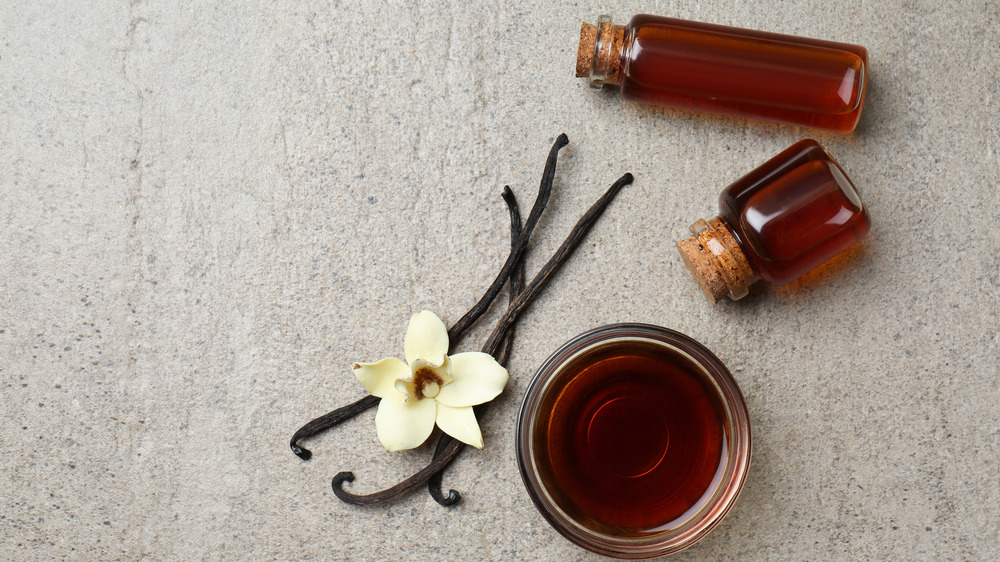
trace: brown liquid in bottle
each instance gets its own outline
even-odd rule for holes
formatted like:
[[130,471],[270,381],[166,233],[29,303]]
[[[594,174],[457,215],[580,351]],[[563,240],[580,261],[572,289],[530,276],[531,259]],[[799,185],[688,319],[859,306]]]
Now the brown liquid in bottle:
[[871,219],[858,191],[836,161],[813,139],[805,139],[793,145],[724,189],[719,198],[720,215],[707,221],[700,220],[691,225],[692,236],[677,243],[678,250],[705,294],[714,304],[727,295],[735,301],[746,296],[750,285],[759,280],[774,286],[786,285],[827,261],[867,235],[871,227]]
[[821,146],[810,138],[799,142],[726,188],[720,196],[720,215],[733,230],[759,277],[769,284],[780,286],[795,280],[866,236],[872,224],[857,190],[838,165]]
[[626,27],[625,48],[622,57],[621,93],[624,98],[640,102],[849,132],[854,129],[863,106],[867,68],[867,51],[860,46],[648,15],[637,15]]
[[565,368],[541,405],[534,441],[540,474],[551,484],[554,499],[561,509],[594,530],[618,534],[640,535],[671,528],[671,523],[709,499],[705,496],[726,466],[727,444],[723,405],[717,389],[697,366],[678,352],[657,345],[629,342],[603,346],[576,359]]

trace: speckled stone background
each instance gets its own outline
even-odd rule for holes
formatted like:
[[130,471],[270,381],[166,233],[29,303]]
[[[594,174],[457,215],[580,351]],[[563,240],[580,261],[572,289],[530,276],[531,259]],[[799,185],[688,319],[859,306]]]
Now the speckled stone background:
[[[619,321],[652,322],[691,334],[727,362],[746,395],[755,431],[753,466],[739,503],[716,531],[677,559],[1000,559],[1000,111],[1000,6],[982,1],[545,2],[476,4],[429,2],[6,0],[0,9],[0,559],[596,559],[563,539],[544,522],[522,488],[514,456],[514,421],[521,396],[535,368],[563,341],[594,326]],[[560,131],[568,135],[552,200],[530,249],[529,273],[538,269],[586,207],[623,171],[635,179],[521,322],[509,387],[483,421],[486,449],[465,451],[444,478],[465,500],[448,511],[421,490],[389,506],[361,508],[341,504],[330,492],[330,478],[340,470],[355,470],[354,492],[372,492],[418,470],[431,448],[388,455],[376,441],[372,411],[309,443],[316,456],[304,463],[290,453],[286,442],[299,424],[364,394],[348,365],[400,354],[409,314],[427,307],[452,323],[478,298],[506,256],[509,223],[499,194],[505,183],[529,206],[549,144]],[[850,135],[641,107],[592,90],[572,75],[579,22],[604,12],[621,21],[645,12],[864,44],[871,58],[869,102],[857,132]],[[713,216],[719,189],[806,135],[818,139],[838,158],[863,193],[875,223],[871,237],[836,263],[780,290],[759,289],[742,302],[708,305],[672,247],[693,220]],[[462,346],[477,349],[500,312],[494,309]]]

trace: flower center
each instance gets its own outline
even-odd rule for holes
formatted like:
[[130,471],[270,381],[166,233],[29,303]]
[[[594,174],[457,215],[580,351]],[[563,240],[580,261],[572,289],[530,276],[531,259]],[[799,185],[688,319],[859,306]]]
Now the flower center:
[[429,367],[423,367],[416,370],[413,376],[414,394],[417,399],[430,398],[436,397],[444,380]]

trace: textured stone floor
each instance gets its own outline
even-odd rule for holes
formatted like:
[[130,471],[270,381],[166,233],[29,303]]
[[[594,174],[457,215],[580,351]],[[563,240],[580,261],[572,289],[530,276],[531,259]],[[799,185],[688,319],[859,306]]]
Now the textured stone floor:
[[[747,398],[755,434],[753,466],[740,501],[719,528],[678,559],[1000,559],[1000,64],[1000,8],[996,3],[915,1],[579,3],[318,2],[8,0],[0,4],[0,559],[596,559],[558,536],[537,513],[519,481],[513,446],[516,407],[535,368],[563,341],[594,326],[621,321],[651,322],[685,332],[708,346],[729,366]],[[387,454],[376,440],[372,411],[309,443],[316,456],[303,463],[288,450],[289,435],[303,422],[364,395],[350,363],[400,355],[409,314],[427,307],[451,324],[479,297],[506,256],[508,223],[500,192],[507,183],[530,205],[548,146],[560,132],[568,133],[553,196],[529,252],[529,273],[538,269],[586,207],[623,171],[636,177],[522,320],[510,368],[512,381],[483,421],[486,449],[465,451],[444,479],[465,498],[456,509],[440,508],[422,489],[389,506],[349,507],[333,498],[329,479],[340,470],[355,470],[354,492],[379,490],[420,469],[432,448]],[[638,11],[863,44],[871,51],[871,84],[866,112],[853,135],[639,107],[572,77],[579,22],[608,11],[622,23]],[[693,220],[713,216],[719,189],[804,136],[815,138],[835,155],[861,190],[874,220],[873,234],[844,258],[781,290],[759,289],[742,302],[708,305],[672,247]],[[459,347],[477,350],[501,311],[493,310]]]

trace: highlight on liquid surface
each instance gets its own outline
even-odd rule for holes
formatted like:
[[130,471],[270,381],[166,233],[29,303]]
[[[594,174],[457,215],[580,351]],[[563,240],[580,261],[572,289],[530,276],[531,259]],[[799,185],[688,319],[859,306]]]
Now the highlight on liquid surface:
[[701,370],[680,353],[658,345],[633,341],[611,344],[586,353],[565,367],[541,405],[533,439],[533,449],[539,472],[549,484],[555,504],[574,519],[595,531],[638,536],[679,526],[705,504],[721,478],[727,461],[725,415],[719,392]]

